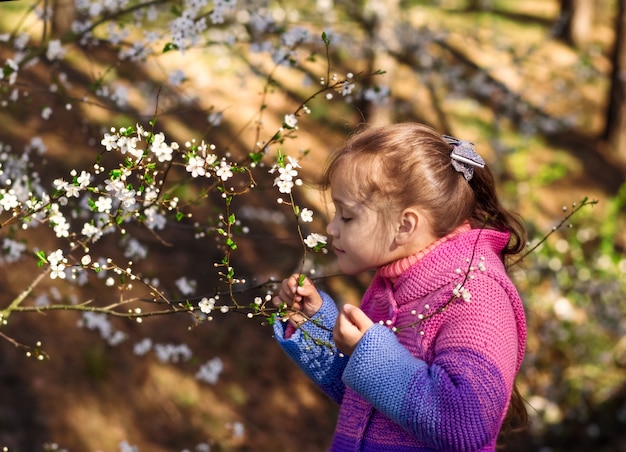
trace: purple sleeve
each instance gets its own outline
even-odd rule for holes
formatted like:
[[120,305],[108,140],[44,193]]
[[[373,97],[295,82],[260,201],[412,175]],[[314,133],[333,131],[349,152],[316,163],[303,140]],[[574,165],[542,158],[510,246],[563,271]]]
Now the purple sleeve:
[[310,320],[297,329],[289,338],[285,338],[286,323],[277,321],[274,325],[274,332],[279,344],[287,354],[307,375],[321,389],[333,400],[340,404],[345,390],[345,386],[341,378],[348,359],[339,353],[334,345],[332,332],[338,313],[334,301],[325,292],[320,292],[323,302],[322,307]]
[[435,449],[461,451],[477,450],[494,440],[498,433],[509,399],[514,377],[518,343],[515,317],[505,292],[495,287],[495,298],[466,302],[457,309],[449,309],[442,315],[446,319],[437,331],[432,362],[428,363],[412,355],[389,329],[377,323],[369,329],[357,346],[346,367],[343,377],[344,383],[360,394],[377,409],[402,426],[421,442]]

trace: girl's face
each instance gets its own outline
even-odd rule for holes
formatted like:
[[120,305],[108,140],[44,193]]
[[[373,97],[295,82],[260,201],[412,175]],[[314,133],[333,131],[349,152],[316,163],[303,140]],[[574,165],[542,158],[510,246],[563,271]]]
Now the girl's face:
[[338,174],[332,178],[330,186],[332,198],[335,208],[335,213],[326,230],[332,238],[332,246],[337,256],[339,268],[344,274],[356,274],[385,264],[391,261],[389,257],[393,239],[386,229],[384,220],[381,214],[352,198],[343,179]]

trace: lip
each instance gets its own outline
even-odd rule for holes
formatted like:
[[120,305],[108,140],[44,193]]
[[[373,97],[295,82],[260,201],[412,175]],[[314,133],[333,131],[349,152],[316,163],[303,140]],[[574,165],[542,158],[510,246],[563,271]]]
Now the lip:
[[335,246],[333,246],[333,249],[336,254],[341,254],[345,253],[345,251]]

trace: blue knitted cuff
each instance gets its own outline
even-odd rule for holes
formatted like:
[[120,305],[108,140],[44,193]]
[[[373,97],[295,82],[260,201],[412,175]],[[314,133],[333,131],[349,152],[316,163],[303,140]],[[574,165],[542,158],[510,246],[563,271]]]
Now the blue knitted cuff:
[[384,413],[393,420],[402,425],[406,425],[406,409],[404,401],[407,392],[411,386],[415,374],[421,370],[426,371],[428,366],[425,362],[416,358],[403,346],[399,343],[395,335],[386,327],[376,323],[370,328],[359,342],[350,358],[343,375],[343,382],[362,396],[378,410]]
[[348,359],[337,352],[332,336],[332,332],[338,313],[335,303],[329,295],[320,291],[323,302],[322,307],[311,319],[296,330],[289,339],[284,339],[285,322],[275,322],[274,327],[275,336],[280,346],[287,354],[330,398],[340,404],[345,388],[341,380],[341,376]]
[[329,295],[322,291],[318,291],[322,299],[322,305],[318,312],[309,320],[296,329],[290,338],[286,339],[284,337],[287,321],[276,321],[273,326],[275,335],[281,346],[283,341],[295,341],[297,342],[309,340],[312,344],[314,338],[323,341],[332,342],[332,331],[338,315],[338,311],[334,301]]

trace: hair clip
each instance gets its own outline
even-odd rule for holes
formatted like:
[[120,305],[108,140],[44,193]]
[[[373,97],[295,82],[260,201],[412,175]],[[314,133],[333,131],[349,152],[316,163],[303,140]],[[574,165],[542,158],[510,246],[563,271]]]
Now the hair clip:
[[452,146],[452,150],[450,157],[452,160],[452,165],[456,171],[462,173],[467,182],[473,177],[474,167],[485,168],[485,163],[481,156],[475,151],[473,143],[464,140],[460,140],[454,137],[443,134],[442,139],[448,144]]

